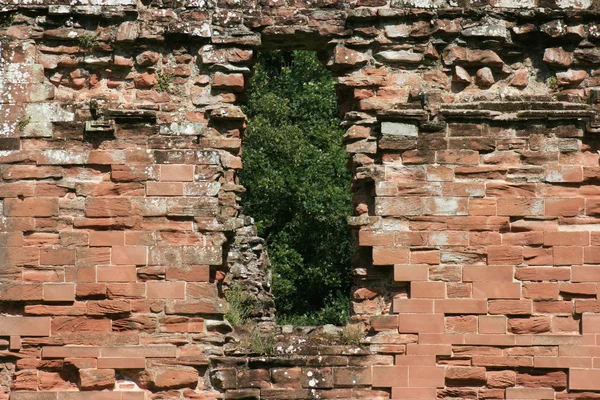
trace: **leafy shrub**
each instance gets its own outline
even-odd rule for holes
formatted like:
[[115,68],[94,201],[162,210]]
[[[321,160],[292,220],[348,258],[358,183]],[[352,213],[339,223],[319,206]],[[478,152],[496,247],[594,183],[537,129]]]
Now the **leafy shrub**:
[[352,213],[350,183],[350,175],[346,168],[347,156],[342,145],[343,132],[338,125],[335,85],[335,81],[311,52],[301,51],[288,52],[276,51],[259,55],[245,111],[249,118],[243,150],[244,166],[240,180],[247,190],[244,202],[246,214],[255,218],[261,236],[266,239],[273,270],[273,291],[280,321],[302,321],[312,324],[334,323],[343,325],[348,317],[349,294],[351,282],[350,261],[352,250],[352,240],[345,218]]

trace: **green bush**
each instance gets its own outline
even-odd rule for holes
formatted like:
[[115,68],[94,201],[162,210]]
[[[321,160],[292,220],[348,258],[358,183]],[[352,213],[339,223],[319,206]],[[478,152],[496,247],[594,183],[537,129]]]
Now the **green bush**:
[[273,291],[280,320],[300,324],[345,323],[348,317],[349,294],[351,282],[350,259],[352,252],[352,240],[345,218],[352,213],[350,183],[350,175],[346,168],[347,158],[341,140],[343,133],[338,124],[335,81],[311,52],[301,51],[288,52],[276,51],[259,55],[245,111],[249,118],[243,149],[244,169],[241,174],[241,181],[247,190],[244,201],[245,213],[255,218],[261,236],[267,240],[273,271]]

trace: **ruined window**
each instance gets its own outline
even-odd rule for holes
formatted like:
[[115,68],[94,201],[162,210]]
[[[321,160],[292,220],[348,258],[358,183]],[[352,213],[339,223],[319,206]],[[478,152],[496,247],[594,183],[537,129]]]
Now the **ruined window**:
[[350,262],[352,251],[352,239],[345,218],[352,214],[350,183],[350,175],[346,168],[347,156],[342,145],[343,132],[339,126],[334,79],[311,51],[274,51],[259,55],[245,109],[249,122],[244,141],[243,154],[244,169],[240,181],[247,189],[244,201],[245,214],[255,218],[260,235],[267,240],[273,272],[273,291],[280,323],[308,324],[345,323],[348,317],[349,294],[351,285]]

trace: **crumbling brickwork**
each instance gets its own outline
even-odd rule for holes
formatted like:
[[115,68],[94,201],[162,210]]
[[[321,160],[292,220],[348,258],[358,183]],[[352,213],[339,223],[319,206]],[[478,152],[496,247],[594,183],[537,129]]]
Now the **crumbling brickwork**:
[[[600,219],[600,149],[598,121],[600,48],[599,4],[594,0],[455,1],[436,0],[270,1],[234,0],[0,0],[0,198],[0,399],[20,400],[265,399],[353,398],[368,399],[600,399]],[[365,324],[362,346],[339,339],[329,341],[326,327],[314,330],[271,326],[260,349],[246,347],[223,317],[228,308],[222,292],[233,281],[243,281],[264,307],[254,317],[268,323],[273,316],[268,262],[251,220],[241,212],[238,172],[242,167],[240,151],[246,120],[239,107],[257,51],[275,48],[314,49],[339,81],[340,112],[352,171],[355,214],[348,219],[358,238],[354,261],[353,322]]]

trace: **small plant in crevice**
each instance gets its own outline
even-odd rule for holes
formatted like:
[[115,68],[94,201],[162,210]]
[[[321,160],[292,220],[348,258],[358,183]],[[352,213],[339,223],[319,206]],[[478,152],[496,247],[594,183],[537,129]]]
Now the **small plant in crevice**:
[[170,85],[173,78],[173,74],[160,71],[162,72],[156,72],[156,78],[157,82],[154,86],[155,90],[159,92],[168,92],[169,90]]
[[9,13],[11,14],[4,14],[0,15],[0,29],[4,29],[9,27],[14,23],[15,19],[15,14],[13,13]]
[[229,304],[229,309],[225,316],[226,319],[235,327],[246,324],[249,320],[255,307],[254,299],[244,288],[241,284],[233,284],[225,294],[225,298]]
[[90,50],[97,45],[97,42],[96,35],[86,34],[82,35],[77,38],[77,43],[80,48],[86,51]]
[[271,333],[264,334],[257,328],[253,331],[250,345],[250,349],[252,352],[262,356],[272,356],[275,352],[275,335]]
[[547,82],[546,82],[550,90],[551,89],[553,91],[557,91],[559,88],[558,81],[556,76],[551,76],[553,77],[548,78]]
[[361,343],[363,336],[363,329],[361,324],[349,324],[344,327],[342,334],[342,339],[344,344],[349,345],[360,347],[364,346]]
[[25,117],[18,122],[17,126],[19,130],[19,131],[23,131],[29,124],[31,121],[31,117],[27,116],[29,117]]

